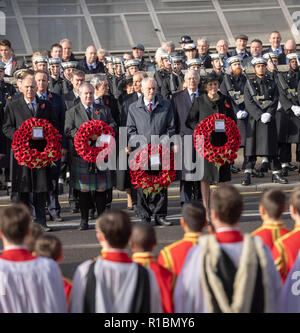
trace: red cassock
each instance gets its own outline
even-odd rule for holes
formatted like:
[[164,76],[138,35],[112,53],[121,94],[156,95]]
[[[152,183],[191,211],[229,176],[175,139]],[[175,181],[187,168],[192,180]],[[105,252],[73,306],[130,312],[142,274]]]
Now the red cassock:
[[292,268],[294,264],[296,258],[300,249],[300,225],[296,225],[293,230],[283,236],[276,241],[272,249],[272,255],[275,261],[277,268],[280,273],[283,282],[284,282],[289,272]]
[[158,285],[160,289],[162,306],[163,306],[163,313],[174,313],[173,300],[173,295],[174,275],[170,271],[159,264],[155,259],[154,255],[150,252],[137,252],[133,254],[132,259],[133,261],[150,269],[155,275]]
[[274,244],[277,239],[281,237],[290,232],[290,230],[286,228],[283,222],[275,222],[277,223],[271,222],[263,222],[262,226],[259,228],[253,231],[252,234],[254,236],[259,236],[268,247],[272,250]]
[[4,250],[0,256],[0,258],[10,261],[17,261],[17,262],[30,260],[34,260],[38,257],[32,256],[32,254],[26,249],[19,248],[17,249]]
[[185,233],[182,239],[169,245],[162,249],[158,257],[158,263],[174,273],[176,277],[178,276],[181,271],[183,264],[187,254],[191,247],[197,244],[200,234],[191,232],[189,233]]

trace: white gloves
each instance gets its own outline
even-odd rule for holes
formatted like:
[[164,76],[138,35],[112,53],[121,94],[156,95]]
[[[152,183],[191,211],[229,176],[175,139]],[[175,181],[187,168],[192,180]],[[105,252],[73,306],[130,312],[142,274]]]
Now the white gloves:
[[266,112],[267,113],[263,113],[261,116],[261,122],[263,123],[267,123],[271,121],[271,114]]
[[248,112],[241,110],[240,109],[237,113],[237,119],[243,119],[247,118],[248,114]]
[[294,115],[298,117],[299,115],[300,117],[300,106],[295,106],[294,104],[291,108],[292,112],[293,110]]

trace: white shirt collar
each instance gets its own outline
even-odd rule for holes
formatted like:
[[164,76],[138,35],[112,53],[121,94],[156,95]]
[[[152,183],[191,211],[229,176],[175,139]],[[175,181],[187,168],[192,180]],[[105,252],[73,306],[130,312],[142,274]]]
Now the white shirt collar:
[[5,62],[2,58],[2,63],[3,61],[6,65],[11,64],[12,64],[13,60],[13,59],[12,55],[8,62]]
[[278,51],[280,53],[281,53],[283,52],[281,44],[278,49],[274,49],[271,45],[271,48],[273,52]]
[[155,103],[155,98],[153,98],[153,100],[149,102],[144,99],[144,103],[146,107],[147,105],[147,108],[150,103],[151,103],[153,107]]
[[193,93],[195,94],[195,97],[198,97],[199,93],[197,88],[196,90],[197,91],[193,92],[192,91],[187,88],[189,94],[191,97]]
[[143,94],[139,92],[138,92],[137,93],[138,98]]
[[91,113],[93,109],[93,104],[89,107],[86,105],[85,106],[82,102],[82,104],[84,107],[86,111],[88,108],[90,108]]
[[76,98],[80,97],[79,96],[73,89],[73,92]]
[[95,69],[96,67],[96,62],[92,63],[94,64],[90,64],[87,62],[86,61],[88,68],[92,68]]
[[33,103],[33,104],[37,104],[36,98],[34,98],[34,100],[32,102],[28,101],[24,96],[24,99],[27,105]]
[[236,231],[240,231],[240,228],[238,227],[223,227],[216,229],[215,233],[216,231],[216,233],[221,232]]

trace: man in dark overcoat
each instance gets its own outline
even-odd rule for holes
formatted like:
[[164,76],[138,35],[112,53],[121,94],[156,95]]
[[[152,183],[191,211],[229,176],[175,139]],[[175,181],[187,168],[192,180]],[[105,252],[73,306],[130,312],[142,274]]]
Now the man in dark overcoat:
[[[3,132],[9,140],[13,140],[13,135],[21,126],[24,121],[33,117],[40,119],[47,119],[53,126],[58,127],[55,111],[54,113],[51,103],[45,100],[41,100],[36,97],[37,87],[35,79],[29,76],[22,81],[21,90],[24,96],[23,98],[19,98],[7,104],[5,110],[3,126]],[[12,172],[12,192],[18,192],[20,200],[29,206],[31,194],[32,195],[36,218],[37,223],[41,224],[45,231],[50,231],[51,229],[47,227],[45,209],[47,193],[51,188],[50,168],[46,167],[38,169],[31,169],[26,166],[19,166],[15,159]],[[35,144],[39,149],[43,148],[45,144],[45,140],[41,139]]]

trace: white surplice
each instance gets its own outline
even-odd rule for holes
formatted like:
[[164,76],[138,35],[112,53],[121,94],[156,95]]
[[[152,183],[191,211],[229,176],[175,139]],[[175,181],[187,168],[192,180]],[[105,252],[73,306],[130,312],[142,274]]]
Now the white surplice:
[[11,261],[0,258],[0,313],[63,313],[67,311],[67,306],[61,272],[55,260],[39,257],[33,260],[21,261]]
[[292,269],[289,273],[285,281],[282,292],[283,306],[283,311],[287,313],[300,313],[300,250],[294,264],[294,265]]
[[[201,286],[202,262],[200,238],[206,236],[201,236],[199,239],[199,243],[190,249],[187,256],[182,270],[176,282],[174,293],[174,308],[176,313],[208,313],[208,305],[205,299],[203,290]],[[270,251],[266,246],[264,246],[267,260],[268,294],[270,307],[270,312],[282,312],[282,304],[280,295],[281,291],[281,281]],[[243,241],[230,243],[219,243],[220,246],[230,258],[236,267],[238,267],[243,249]]]
[[[133,262],[131,263],[116,262],[100,259],[96,260],[94,270],[96,281],[96,299],[95,309],[96,313],[129,313],[137,281],[137,264]],[[88,272],[89,268],[93,260],[89,260],[79,265],[75,272],[73,280],[71,305],[70,312],[77,313],[83,313],[83,304]],[[162,309],[159,289],[153,272],[146,268],[149,274],[150,292],[150,309],[151,313],[161,313]]]

